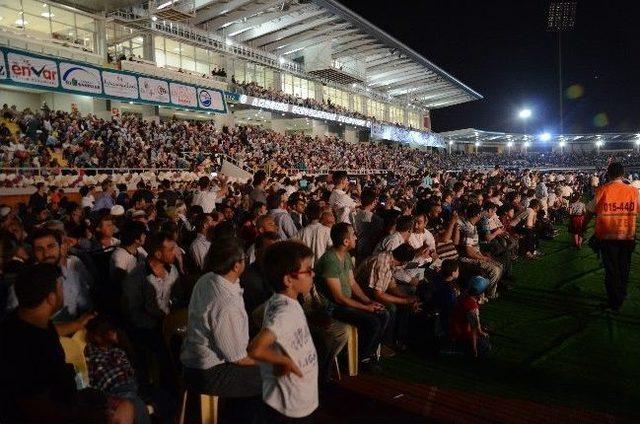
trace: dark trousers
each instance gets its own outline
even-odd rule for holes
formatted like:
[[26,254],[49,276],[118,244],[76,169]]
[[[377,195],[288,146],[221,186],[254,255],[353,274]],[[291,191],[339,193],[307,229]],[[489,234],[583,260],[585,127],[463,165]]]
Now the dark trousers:
[[332,311],[332,317],[338,320],[355,326],[358,330],[359,356],[360,359],[371,358],[377,349],[378,344],[381,342],[389,321],[389,312],[385,309],[378,312],[368,312],[339,305]]
[[264,420],[265,424],[312,424],[315,422],[313,413],[305,417],[295,418],[288,417],[282,414],[278,411],[266,404],[263,404],[264,410]]
[[187,389],[196,393],[213,395],[218,396],[224,400],[221,416],[223,423],[245,423],[249,424],[259,422],[261,405],[262,381],[258,365],[245,367],[229,363],[224,363],[205,370],[196,369],[185,367],[183,373]]
[[632,253],[635,247],[635,240],[600,240],[599,245],[602,260],[605,270],[605,285],[609,306],[615,310],[619,310],[627,296],[627,288],[630,271]]

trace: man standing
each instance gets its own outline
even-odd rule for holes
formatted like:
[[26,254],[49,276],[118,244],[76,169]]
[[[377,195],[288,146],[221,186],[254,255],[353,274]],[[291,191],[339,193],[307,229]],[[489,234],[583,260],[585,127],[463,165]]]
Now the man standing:
[[621,163],[612,162],[607,169],[607,177],[608,183],[596,189],[595,197],[587,207],[587,216],[584,225],[585,229],[592,216],[596,215],[595,232],[605,272],[605,284],[608,300],[608,307],[614,312],[618,312],[626,298],[631,262],[631,256],[635,246],[636,222],[640,205],[638,199],[638,190],[623,181],[624,169]]
[[337,171],[333,173],[332,178],[334,185],[334,189],[331,194],[329,200],[329,205],[333,210],[336,217],[336,221],[339,222],[351,223],[351,213],[355,211],[356,203],[345,191],[348,186],[348,182],[347,173],[343,171]]

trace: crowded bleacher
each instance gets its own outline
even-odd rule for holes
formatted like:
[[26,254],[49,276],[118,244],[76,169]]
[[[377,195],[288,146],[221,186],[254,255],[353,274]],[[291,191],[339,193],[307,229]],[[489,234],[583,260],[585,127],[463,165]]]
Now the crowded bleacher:
[[[491,345],[479,311],[485,302],[499,302],[499,295],[518,282],[511,270],[514,261],[534,261],[541,255],[540,240],[555,238],[558,225],[585,212],[579,198],[598,186],[598,174],[591,171],[532,171],[526,167],[606,164],[611,155],[538,153],[513,155],[508,161],[495,155],[441,154],[394,146],[349,143],[337,138],[312,139],[298,134],[281,134],[259,127],[217,128],[211,123],[172,120],[148,123],[132,115],[107,120],[58,111],[23,111],[4,105],[0,127],[3,168],[171,168],[175,170],[134,174],[52,175],[24,178],[2,174],[5,187],[37,187],[24,202],[0,203],[1,313],[5,320],[0,335],[1,350],[2,413],[9,421],[98,422],[101,411],[123,422],[168,422],[185,413],[184,393],[215,395],[222,399],[221,410],[227,422],[252,422],[258,415],[268,422],[279,422],[278,417],[310,417],[319,404],[318,390],[330,390],[341,366],[376,373],[381,359],[399,350],[423,348],[428,337],[432,349],[477,357],[490,355]],[[60,336],[66,344],[76,344],[86,359],[86,369],[69,370],[55,361],[43,380],[43,367],[29,367],[46,355],[61,358],[53,340]],[[222,174],[211,174],[214,154],[226,154],[254,171],[251,181],[232,181]],[[358,357],[345,358],[346,347],[355,328],[358,335]],[[343,170],[378,169],[376,175],[354,176]],[[584,230],[577,224],[572,227],[578,248]],[[311,176],[315,170],[334,171]]]

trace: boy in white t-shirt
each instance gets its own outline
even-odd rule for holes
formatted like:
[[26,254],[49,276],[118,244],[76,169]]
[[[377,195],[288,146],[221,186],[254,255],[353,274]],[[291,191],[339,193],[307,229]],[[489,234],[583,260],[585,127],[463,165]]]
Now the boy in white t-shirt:
[[281,241],[268,247],[263,258],[263,271],[265,278],[276,292],[266,303],[262,330],[251,342],[248,349],[249,356],[259,362],[263,381],[263,401],[265,405],[266,423],[313,422],[312,414],[318,406],[318,360],[316,351],[303,310],[298,297],[309,294],[313,284],[312,251],[306,246],[296,241]]

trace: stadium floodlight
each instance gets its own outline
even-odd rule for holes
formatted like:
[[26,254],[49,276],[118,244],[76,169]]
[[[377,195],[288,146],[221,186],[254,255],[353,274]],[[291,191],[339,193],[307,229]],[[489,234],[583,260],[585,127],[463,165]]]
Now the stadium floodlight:
[[596,140],[595,144],[597,147],[601,147],[604,144],[602,140],[598,139],[599,140]]
[[285,63],[285,59],[283,57],[279,57],[279,61],[280,65],[281,65]]
[[479,147],[480,146],[480,142],[475,142],[475,147]]
[[225,44],[228,46],[230,46],[234,43],[233,42],[230,38],[226,38],[225,40]]
[[[453,140],[449,140],[449,145],[453,145],[454,144]],[[640,139],[637,141],[640,142]]]
[[559,147],[563,148],[564,147],[566,146],[566,142],[564,141],[560,141],[559,143]]
[[510,142],[507,142],[507,147],[511,148],[513,146],[513,142],[512,141],[508,141]]
[[151,17],[152,21],[155,22],[158,20],[157,15],[156,17],[155,15]]
[[530,142],[529,141],[525,141],[523,144],[524,147],[527,148],[530,146]]
[[544,132],[539,135],[539,137],[540,141],[545,142],[550,141],[552,137],[550,133],[548,132]]
[[638,146],[640,146],[640,136],[637,136],[635,140],[635,144]]
[[531,109],[527,108],[523,108],[525,109],[520,110],[518,114],[519,118],[525,120],[531,117],[532,116],[532,112]]

